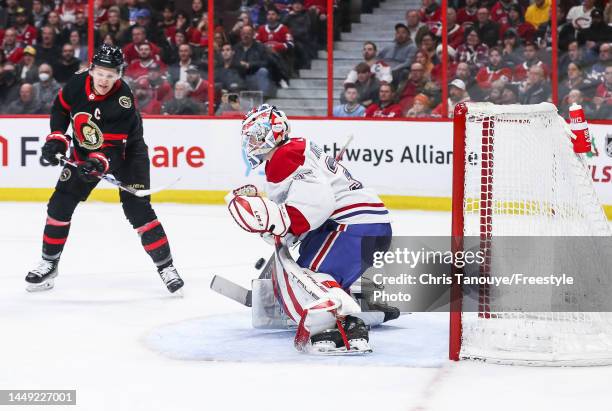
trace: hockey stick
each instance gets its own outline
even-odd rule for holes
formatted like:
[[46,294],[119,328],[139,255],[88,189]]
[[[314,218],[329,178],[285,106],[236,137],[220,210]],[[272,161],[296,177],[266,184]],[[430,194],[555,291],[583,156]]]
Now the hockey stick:
[[[114,176],[106,174],[92,173],[92,175],[117,187],[121,190],[125,191],[137,197],[145,197],[150,195],[164,190],[168,188],[177,183],[180,179],[180,177],[169,183],[159,187],[151,189],[143,190],[135,189],[122,183],[121,181],[117,180]],[[76,168],[79,167],[77,163],[71,160],[60,154],[56,155],[62,165],[69,165]]]

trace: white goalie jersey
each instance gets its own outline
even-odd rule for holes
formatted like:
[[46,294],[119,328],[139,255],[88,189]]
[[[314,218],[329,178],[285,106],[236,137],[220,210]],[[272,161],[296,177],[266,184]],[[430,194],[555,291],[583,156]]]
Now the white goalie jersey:
[[276,203],[285,205],[291,221],[290,231],[296,235],[315,229],[330,219],[340,224],[356,224],[389,223],[389,214],[381,200],[374,192],[364,187],[361,182],[353,178],[349,171],[332,157],[326,155],[320,147],[306,139],[294,138],[278,148],[266,165],[266,191],[269,198]]

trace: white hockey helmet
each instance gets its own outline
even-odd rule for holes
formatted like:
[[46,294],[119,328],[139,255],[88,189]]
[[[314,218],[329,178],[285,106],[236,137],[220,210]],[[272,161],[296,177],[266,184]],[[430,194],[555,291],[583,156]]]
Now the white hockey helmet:
[[255,168],[263,162],[266,155],[274,148],[289,139],[290,126],[287,118],[284,112],[269,104],[263,104],[249,111],[242,122],[242,128],[241,132],[244,152],[252,168]]

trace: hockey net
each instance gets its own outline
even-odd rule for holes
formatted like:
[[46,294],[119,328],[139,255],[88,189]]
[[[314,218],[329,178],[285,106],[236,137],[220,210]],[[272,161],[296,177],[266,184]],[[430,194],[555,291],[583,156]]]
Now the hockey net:
[[[499,236],[583,236],[594,237],[612,235],[610,227],[597,197],[584,159],[573,152],[569,129],[552,104],[498,106],[488,103],[467,103],[456,107],[454,125],[453,207],[453,236],[455,249],[463,247],[463,239],[469,236],[478,237],[480,250],[486,250],[486,262],[479,266],[480,275],[493,275],[504,263],[503,253],[497,253],[491,242]],[[541,295],[542,291],[535,287],[518,293],[510,287],[480,286],[477,298],[470,301],[478,307],[469,312],[465,310],[466,298],[462,287],[454,285],[451,309],[450,359],[477,359],[500,363],[539,365],[583,365],[612,363],[612,315],[601,312],[580,312],[576,298],[567,298],[570,292],[562,287],[555,291],[560,295]],[[590,299],[610,298],[611,280],[604,275],[581,284],[579,290],[573,289],[572,295]],[[533,273],[544,273],[550,268],[549,251],[545,245],[539,250],[533,250]],[[525,312],[520,310],[521,303],[529,300],[550,301],[551,311]],[[579,255],[568,255],[568,260],[579,260]]]

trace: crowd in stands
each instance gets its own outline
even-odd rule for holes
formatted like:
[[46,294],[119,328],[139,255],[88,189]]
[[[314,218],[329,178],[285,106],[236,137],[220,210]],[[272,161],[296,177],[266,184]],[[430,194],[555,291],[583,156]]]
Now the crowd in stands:
[[[404,21],[395,24],[394,44],[381,50],[371,40],[363,44],[363,61],[347,74],[339,104],[334,109],[334,115],[348,117],[440,117],[446,111],[451,117],[456,103],[468,101],[484,101],[499,104],[533,104],[552,101],[552,63],[551,0],[449,0],[447,14],[447,59],[448,100],[442,102],[442,41],[441,6],[434,0],[423,0],[420,9],[407,9]],[[558,3],[557,15],[558,63],[558,105],[560,112],[566,116],[569,106],[576,101],[583,106],[589,119],[612,119],[612,3],[605,0],[571,0]]]
[[[126,60],[124,75],[133,88],[137,105],[144,114],[207,114],[210,108],[221,115],[233,115],[243,110],[236,96],[245,91],[260,93],[262,101],[275,96],[279,88],[288,88],[301,69],[310,69],[311,62],[326,45],[327,0],[230,0],[216,3],[213,38],[209,40],[207,2],[203,0],[182,0],[154,2],[143,0],[94,0],[94,45],[113,44],[122,47]],[[499,104],[530,104],[552,100],[552,63],[551,0],[449,0],[447,14],[448,49],[442,51],[442,10],[437,0],[422,0],[421,8],[407,9],[403,20],[388,29],[394,43],[379,49],[373,40],[363,44],[363,61],[347,73],[339,105],[334,107],[334,115],[360,117],[436,117],[447,111],[451,116],[455,104],[462,101],[487,101]],[[87,2],[83,0],[1,0],[0,5],[0,112],[10,114],[48,114],[53,97],[74,72],[88,66]],[[558,3],[557,15],[558,61],[558,106],[563,113],[573,101],[582,104],[590,118],[612,119],[612,4],[605,0],[565,0]],[[351,30],[347,11],[352,0],[334,0],[334,37],[339,40],[341,31]],[[447,58],[447,101],[442,101],[442,58]],[[214,63],[213,102],[209,102],[209,52]],[[369,12],[382,0],[361,0],[362,11]]]

